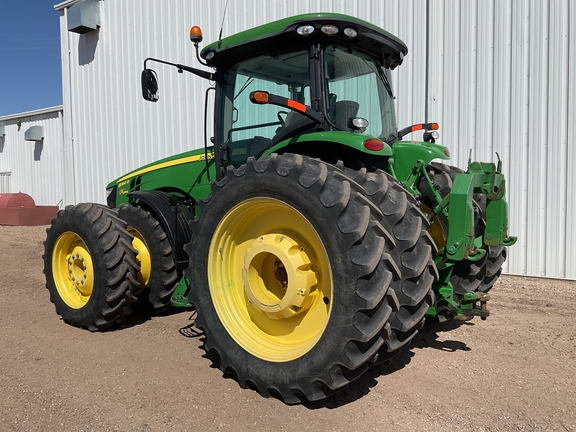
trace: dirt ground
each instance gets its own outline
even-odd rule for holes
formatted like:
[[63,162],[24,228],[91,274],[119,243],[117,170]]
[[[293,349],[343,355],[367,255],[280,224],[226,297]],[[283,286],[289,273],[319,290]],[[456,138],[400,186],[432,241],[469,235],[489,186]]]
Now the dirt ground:
[[192,312],[185,310],[151,318],[135,315],[114,331],[91,333],[65,324],[56,314],[45,289],[42,258],[45,227],[0,227],[0,430],[5,431],[315,431],[473,431],[536,431],[541,430],[576,431],[576,325],[573,302],[576,297],[576,282],[503,276],[495,287],[490,305],[492,315],[485,322],[478,319],[461,325],[451,322],[426,326],[409,349],[386,364],[373,368],[342,392],[323,401],[288,407],[279,400],[263,398],[253,391],[241,389],[233,379],[225,378],[204,355],[201,335],[194,331]]

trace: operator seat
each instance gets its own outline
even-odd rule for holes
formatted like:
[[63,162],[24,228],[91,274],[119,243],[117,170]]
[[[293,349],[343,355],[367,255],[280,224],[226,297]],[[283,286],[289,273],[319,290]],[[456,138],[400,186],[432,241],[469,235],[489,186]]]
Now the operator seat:
[[359,110],[359,103],[354,101],[347,100],[343,100],[335,103],[334,108],[334,112],[332,120],[334,124],[343,130],[350,130],[348,123],[351,118],[356,118]]

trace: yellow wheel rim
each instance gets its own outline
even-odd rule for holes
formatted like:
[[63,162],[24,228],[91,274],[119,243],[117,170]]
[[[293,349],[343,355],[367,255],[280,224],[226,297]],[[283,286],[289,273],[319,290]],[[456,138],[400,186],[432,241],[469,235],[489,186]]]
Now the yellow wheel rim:
[[[446,234],[437,216],[433,218],[433,219],[431,224],[427,230],[430,235],[436,244],[439,250],[446,246],[447,238]],[[422,210],[426,215],[430,215],[433,211],[423,203],[421,205]]]
[[210,293],[217,314],[230,336],[249,353],[264,360],[278,362],[293,360],[308,352],[318,341],[324,332],[330,315],[333,293],[332,273],[326,250],[317,232],[303,215],[291,206],[276,199],[259,197],[243,201],[228,212],[218,225],[213,235],[208,257],[208,274]]
[[93,292],[94,282],[94,271],[90,252],[81,237],[72,232],[65,232],[59,236],[55,244],[52,256],[52,272],[56,288],[62,300],[70,307],[74,309],[79,309],[85,306]]
[[143,289],[148,285],[151,273],[151,259],[148,247],[141,233],[133,227],[128,226],[127,231],[132,234],[134,238],[132,244],[135,249],[136,249],[137,253],[136,259],[139,266],[139,270],[137,276],[137,278],[140,284],[140,288]]

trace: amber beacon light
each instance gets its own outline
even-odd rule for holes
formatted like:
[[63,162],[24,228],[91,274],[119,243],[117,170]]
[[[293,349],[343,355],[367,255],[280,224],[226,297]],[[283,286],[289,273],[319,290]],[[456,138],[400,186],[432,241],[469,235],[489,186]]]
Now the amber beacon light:
[[202,42],[203,38],[201,29],[197,26],[193,26],[190,30],[190,40],[194,43],[196,44]]

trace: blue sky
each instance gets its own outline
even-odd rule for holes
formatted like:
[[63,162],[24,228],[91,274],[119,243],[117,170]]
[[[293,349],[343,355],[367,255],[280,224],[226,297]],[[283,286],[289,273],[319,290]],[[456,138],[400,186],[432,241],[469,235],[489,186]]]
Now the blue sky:
[[0,0],[0,116],[55,106],[62,104],[61,66],[59,30],[59,13],[54,9],[54,5],[62,1],[40,0]]

